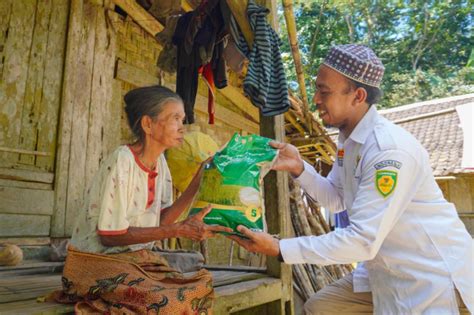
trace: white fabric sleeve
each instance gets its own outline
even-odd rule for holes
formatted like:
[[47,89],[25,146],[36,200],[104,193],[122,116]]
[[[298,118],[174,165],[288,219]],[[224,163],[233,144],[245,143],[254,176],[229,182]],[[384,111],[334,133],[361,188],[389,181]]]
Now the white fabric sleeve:
[[332,213],[336,213],[345,210],[343,196],[343,189],[339,177],[339,167],[335,164],[326,178],[317,173],[315,169],[311,165],[304,161],[304,171],[296,180],[300,183],[302,188],[315,200],[319,202],[324,208],[328,209]]
[[[386,237],[405,210],[419,188],[423,178],[423,168],[417,164],[416,160],[403,151],[397,150],[387,150],[373,155],[365,165],[362,171],[360,184],[350,213],[350,225],[346,228],[337,230],[321,236],[311,236],[280,240],[280,247],[284,261],[291,264],[306,263],[325,265],[351,263],[355,261],[364,261],[373,259],[377,253]],[[377,171],[374,165],[387,160],[396,160],[402,163],[400,169],[392,166],[383,167],[382,171],[388,171],[397,173],[394,190],[384,197],[377,189]]]
[[101,194],[100,211],[97,229],[97,233],[100,235],[117,235],[124,234],[127,232],[129,225],[127,218],[128,196],[128,186],[131,174],[130,169],[130,159],[118,153],[117,160],[108,165],[104,165],[104,169],[101,169],[102,178],[98,179],[102,181],[101,188]]

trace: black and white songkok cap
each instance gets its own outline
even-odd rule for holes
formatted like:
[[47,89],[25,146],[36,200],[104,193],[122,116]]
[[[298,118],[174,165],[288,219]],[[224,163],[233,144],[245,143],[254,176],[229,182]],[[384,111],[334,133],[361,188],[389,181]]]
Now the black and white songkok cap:
[[337,45],[332,47],[324,61],[323,64],[331,68],[345,76],[358,82],[375,87],[380,87],[385,68],[380,60],[371,49],[365,46],[356,44],[347,44],[345,45]]

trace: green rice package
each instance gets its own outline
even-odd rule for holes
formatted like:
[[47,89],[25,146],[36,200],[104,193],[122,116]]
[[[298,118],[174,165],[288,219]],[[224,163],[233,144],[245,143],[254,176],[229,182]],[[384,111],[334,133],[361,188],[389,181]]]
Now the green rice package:
[[277,154],[277,150],[269,146],[270,139],[256,135],[242,136],[236,133],[224,148],[215,154],[214,159],[205,167],[202,180],[198,194],[190,212],[192,216],[210,203],[213,209],[204,218],[204,222],[209,225],[218,225],[232,228],[235,235],[241,235],[236,229],[237,225],[242,225],[254,231],[266,231],[264,212],[264,201],[262,195],[262,188],[263,178],[268,172]]

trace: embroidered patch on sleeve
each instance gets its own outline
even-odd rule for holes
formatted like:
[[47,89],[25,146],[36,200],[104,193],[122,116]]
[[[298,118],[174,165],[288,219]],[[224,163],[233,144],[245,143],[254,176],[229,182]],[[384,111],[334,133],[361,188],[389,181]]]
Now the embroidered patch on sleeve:
[[396,171],[384,170],[376,170],[375,184],[378,192],[385,198],[391,194],[395,189],[397,182],[397,178],[398,174]]
[[402,163],[398,161],[394,160],[385,160],[380,162],[379,162],[374,165],[375,169],[379,170],[380,169],[391,166],[392,167],[396,167],[394,168],[400,169],[402,165]]

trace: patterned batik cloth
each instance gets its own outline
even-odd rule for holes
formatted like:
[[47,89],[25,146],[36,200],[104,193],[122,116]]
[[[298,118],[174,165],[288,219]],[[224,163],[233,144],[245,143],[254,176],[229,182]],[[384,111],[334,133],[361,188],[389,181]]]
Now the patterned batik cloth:
[[211,274],[203,268],[191,277],[186,277],[169,266],[165,259],[155,252],[148,250],[106,255],[81,252],[69,246],[62,279],[63,290],[54,292],[48,299],[61,303],[75,303],[75,314],[200,314],[212,314],[212,308],[214,293]]

